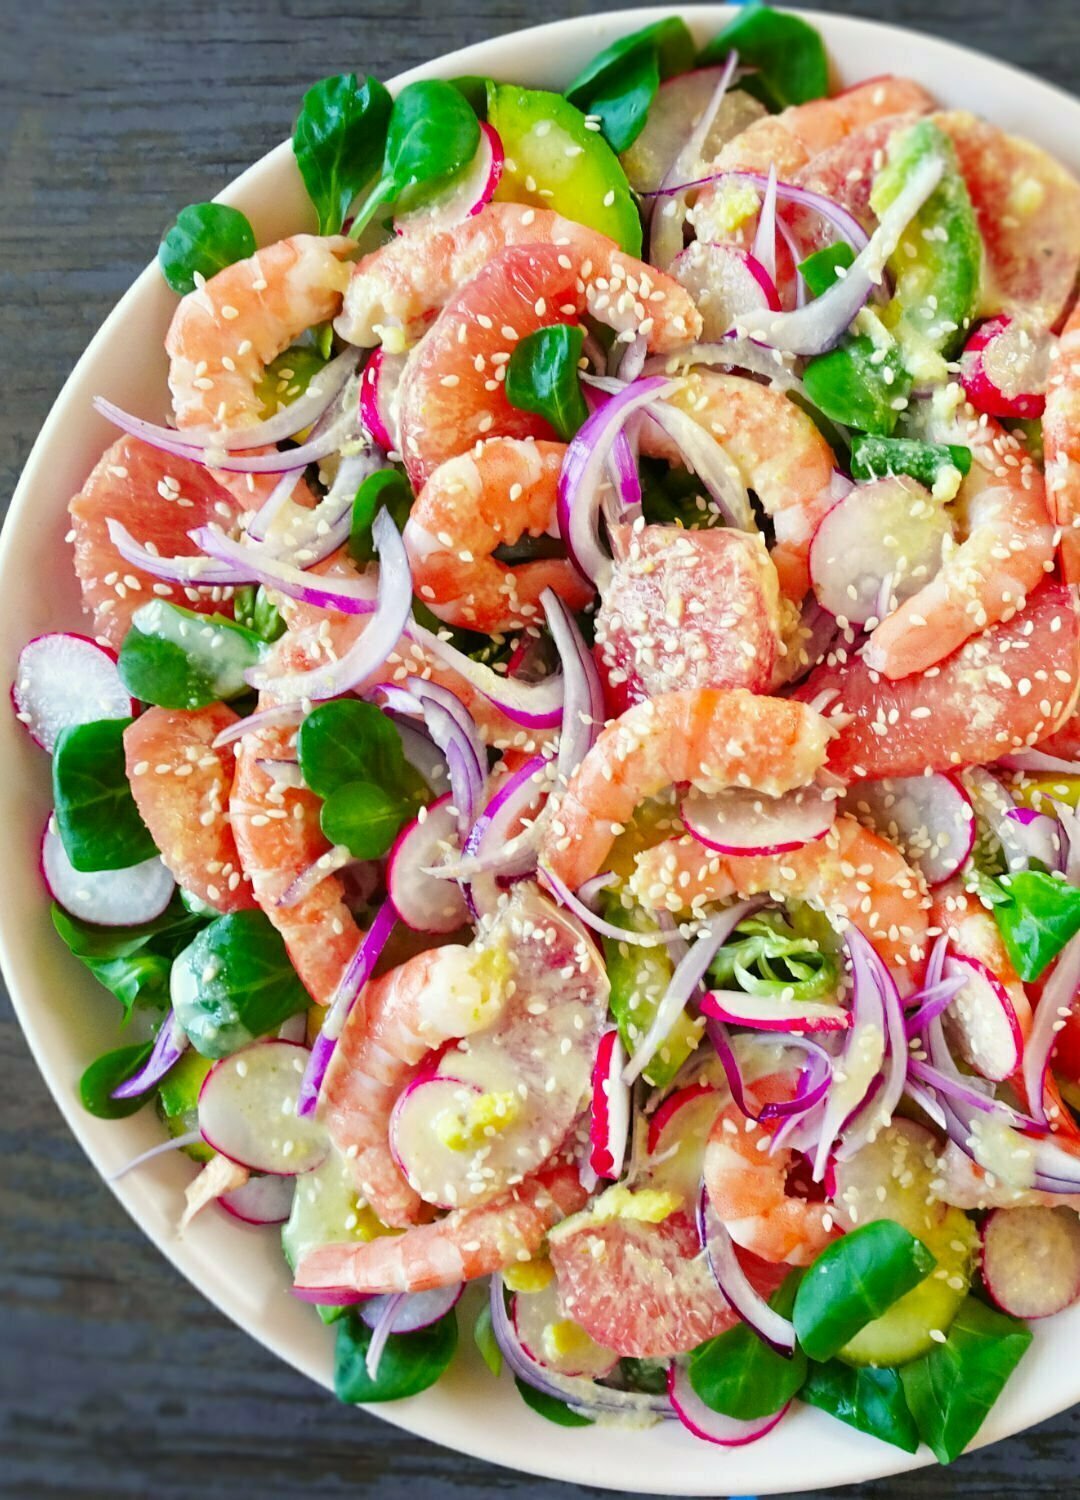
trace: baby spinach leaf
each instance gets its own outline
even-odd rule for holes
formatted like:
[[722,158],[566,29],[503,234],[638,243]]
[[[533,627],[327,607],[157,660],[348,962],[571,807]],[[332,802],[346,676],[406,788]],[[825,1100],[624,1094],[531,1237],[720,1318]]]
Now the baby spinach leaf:
[[346,846],[355,858],[363,860],[379,859],[388,852],[401,828],[413,816],[414,808],[411,802],[393,795],[374,782],[354,781],[338,788],[327,797],[322,806],[320,819],[322,831],[332,844]]
[[698,61],[699,67],[722,63],[732,49],[738,51],[741,65],[758,69],[754,82],[760,84],[764,101],[775,110],[821,97],[828,92],[828,62],[822,38],[815,28],[795,14],[777,11],[757,0],[749,0],[730,23],[706,46]]
[[277,1028],[289,1017],[307,1009],[310,1000],[289,959],[283,941],[261,910],[244,910],[216,918],[177,957],[172,967],[170,990],[176,1018],[197,1051],[206,1057],[221,1058]]
[[395,469],[385,469],[369,475],[360,485],[353,503],[349,548],[351,555],[359,562],[364,564],[375,561],[377,557],[372,535],[372,528],[379,511],[384,508],[388,510],[399,531],[403,529],[409,515],[413,499],[411,488],[401,472]]
[[236,624],[252,633],[268,645],[279,639],[286,629],[285,622],[266,589],[262,585],[237,587],[233,597],[234,619]]
[[428,1327],[410,1333],[390,1334],[380,1359],[374,1380],[368,1373],[365,1361],[373,1333],[355,1311],[339,1321],[335,1349],[334,1389],[338,1399],[347,1403],[367,1403],[401,1399],[417,1394],[433,1385],[449,1366],[457,1347],[458,1331],[455,1312],[451,1309],[444,1317]]
[[406,199],[409,208],[419,207],[428,195],[428,188],[441,189],[449,178],[471,161],[479,146],[480,132],[476,114],[460,90],[443,80],[422,80],[404,87],[394,100],[390,114],[381,174],[348,232],[356,239],[380,207]]
[[540,415],[547,421],[562,441],[568,443],[588,417],[588,409],[581,389],[579,368],[585,332],[580,326],[556,324],[538,330],[521,339],[514,348],[506,368],[505,389],[507,398],[514,407]]
[[383,153],[392,100],[382,83],[368,75],[361,84],[355,74],[332,76],[316,84],[305,93],[293,135],[293,152],[303,181],[317,213],[320,234],[339,234],[355,199],[377,174]]
[[479,120],[486,120],[488,88],[492,80],[480,75],[462,75],[450,80],[451,85],[458,90],[467,101]]
[[804,372],[804,383],[807,395],[814,406],[833,421],[861,431],[889,437],[895,427],[901,407],[910,393],[913,384],[895,347],[888,348],[882,358],[869,336],[847,338],[836,348],[809,361]]
[[946,469],[951,468],[966,476],[971,466],[971,450],[965,446],[930,443],[910,438],[888,438],[866,434],[855,434],[851,444],[851,472],[854,479],[864,481],[894,475],[908,475],[931,491]]
[[413,790],[415,773],[405,759],[400,738],[393,723],[376,705],[355,699],[342,699],[317,706],[305,719],[297,735],[297,755],[305,783],[314,793],[325,798],[351,782],[376,781],[389,791],[403,796]]
[[919,1433],[906,1401],[899,1372],[893,1368],[853,1367],[835,1358],[824,1364],[811,1363],[806,1381],[799,1393],[799,1399],[860,1430],[911,1453],[917,1452],[919,1442]]
[[992,912],[1011,960],[1020,978],[1026,982],[1035,981],[1080,929],[1080,890],[1062,879],[1041,871],[1027,870],[1004,875],[997,879],[982,875],[978,882],[978,892],[992,902]]
[[917,1360],[899,1369],[908,1405],[922,1437],[941,1463],[948,1463],[960,1455],[975,1436],[1011,1374],[1033,1338],[1027,1326],[969,1296],[954,1319],[945,1342]]
[[158,250],[158,262],[164,278],[171,289],[182,296],[194,290],[196,275],[208,279],[224,268],[255,253],[257,247],[252,227],[243,212],[223,204],[208,202],[188,206],[181,210],[174,224],[166,231]]
[[135,1004],[164,1007],[169,1001],[169,976],[172,959],[191,939],[202,924],[202,919],[188,913],[175,896],[164,914],[150,922],[134,927],[99,927],[72,916],[55,902],[51,909],[54,927],[71,952],[120,1001],[127,1021]]
[[57,827],[66,853],[73,867],[80,872],[122,869],[140,863],[156,854],[156,846],[137,810],[126,774],[122,734],[131,719],[97,721],[64,729],[57,739],[52,766],[54,804]]
[[121,679],[132,695],[144,702],[167,708],[190,710],[235,697],[248,690],[243,673],[257,664],[264,652],[264,642],[255,632],[218,615],[202,614],[156,599],[135,611],[130,628],[121,645],[118,662]]
[[798,268],[812,297],[818,297],[831,288],[837,280],[837,270],[847,270],[854,262],[854,252],[846,241],[838,241],[813,253],[800,263]]
[[104,1119],[119,1119],[132,1115],[142,1108],[154,1092],[153,1086],[145,1093],[130,1099],[113,1099],[112,1091],[135,1075],[148,1059],[152,1050],[152,1042],[115,1049],[102,1055],[84,1071],[79,1084],[79,1095],[84,1108],[96,1117]]
[[536,1389],[515,1375],[515,1384],[525,1404],[538,1414],[554,1424],[566,1427],[578,1427],[592,1425],[594,1420],[571,1409],[567,1404],[548,1394]]
[[494,1333],[490,1301],[484,1300],[474,1324],[473,1331],[474,1342],[490,1372],[497,1377],[501,1374],[503,1363],[503,1355]]
[[[790,1358],[783,1356],[764,1343],[744,1322],[699,1346],[690,1354],[689,1377],[694,1391],[713,1410],[745,1421],[777,1413],[800,1389],[807,1375],[807,1357],[798,1347]],[[789,1316],[802,1273],[791,1273],[769,1303],[785,1316]]]
[[626,150],[641,132],[661,79],[693,67],[694,42],[683,20],[672,17],[638,30],[603,50],[581,71],[565,91],[566,98],[584,113],[600,118],[601,132],[617,154]]
[[831,1359],[852,1337],[926,1277],[936,1264],[936,1258],[915,1236],[895,1222],[883,1218],[854,1229],[829,1245],[806,1271],[794,1301],[793,1320],[800,1345],[811,1358],[820,1361]]

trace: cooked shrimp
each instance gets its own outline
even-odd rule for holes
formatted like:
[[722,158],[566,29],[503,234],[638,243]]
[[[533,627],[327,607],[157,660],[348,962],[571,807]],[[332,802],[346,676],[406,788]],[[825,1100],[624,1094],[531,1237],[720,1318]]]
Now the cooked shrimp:
[[381,343],[397,353],[418,337],[432,313],[440,310],[455,292],[507,247],[555,245],[565,252],[566,269],[578,271],[589,312],[618,332],[641,331],[653,351],[670,350],[698,336],[702,323],[691,298],[672,278],[620,251],[614,241],[551,210],[508,203],[492,203],[451,230],[418,231],[401,235],[355,264],[336,329],[349,342],[366,347]]
[[490,1023],[502,1002],[502,989],[485,983],[470,949],[458,944],[424,951],[367,985],[345,1024],[323,1084],[322,1100],[331,1137],[352,1164],[357,1187],[384,1223],[397,1226],[416,1223],[426,1208],[395,1162],[389,1146],[389,1118],[395,1102],[427,1054],[451,1040],[462,1038]]
[[310,1251],[298,1264],[294,1284],[305,1289],[347,1288],[370,1294],[427,1290],[494,1273],[534,1257],[549,1229],[561,1219],[583,1207],[588,1197],[573,1166],[558,1166],[539,1173],[485,1205],[454,1210],[436,1223],[414,1227],[403,1235],[357,1244],[332,1244]]
[[549,587],[575,611],[584,609],[595,593],[567,558],[543,558],[508,566],[493,556],[498,545],[514,545],[523,535],[540,536],[555,530],[558,477],[566,450],[562,443],[494,438],[440,465],[426,482],[410,514],[403,535],[416,591],[438,617],[450,624],[489,633],[513,630],[534,622],[541,615],[540,596]]
[[1080,583],[1080,305],[1078,301],[1065,325],[1050,368],[1042,427],[1044,443],[1047,499],[1052,519],[1061,532],[1060,546],[1065,579],[1070,583]]
[[778,900],[803,900],[824,911],[839,928],[851,923],[864,935],[899,978],[919,966],[927,944],[929,899],[922,874],[906,862],[895,846],[846,815],[840,815],[824,838],[780,855],[732,856],[711,851],[689,835],[659,843],[639,854],[630,885],[637,899],[649,909],[699,912],[707,903],[768,893]]
[[344,260],[356,247],[348,238],[296,235],[264,247],[252,256],[226,267],[179,301],[164,344],[170,359],[169,381],[178,427],[206,425],[222,430],[243,428],[259,421],[261,402],[256,387],[267,365],[307,329],[336,315],[351,272]]
[[[797,1155],[792,1151],[767,1152],[773,1130],[745,1116],[734,1102],[721,1109],[710,1134],[704,1157],[704,1178],[710,1201],[735,1243],[766,1261],[801,1266],[809,1265],[839,1233],[827,1204],[787,1194],[788,1177]],[[771,1075],[754,1083],[751,1089],[759,1103],[778,1102],[792,1097],[793,1087],[790,1075]]]
[[[816,527],[835,500],[831,487],[835,465],[833,453],[810,418],[780,391],[741,376],[693,370],[667,400],[692,417],[719,442],[737,468],[745,485],[754,491],[773,523],[776,539],[771,554],[784,596],[800,604],[809,586],[809,546]],[[651,422],[642,431],[642,450],[680,462],[679,451]]]
[[931,580],[889,614],[873,631],[864,654],[869,667],[893,680],[924,671],[951,654],[972,636],[1022,610],[1029,594],[1053,566],[1055,538],[1047,508],[1043,479],[1022,442],[987,416],[978,417],[969,407],[960,422],[956,441],[970,447],[973,467],[959,490],[955,512],[962,538]]
[[777,794],[809,783],[824,762],[829,734],[827,723],[809,706],[735,690],[698,689],[668,693],[635,705],[604,729],[572,777],[543,833],[539,864],[574,890],[600,870],[615,838],[640,803],[677,783],[689,782],[707,792],[733,785],[752,787],[767,794]]
[[346,966],[363,936],[346,904],[341,880],[331,871],[295,903],[280,904],[291,884],[331,848],[320,830],[320,799],[306,789],[281,786],[263,762],[278,760],[295,761],[295,729],[268,727],[247,733],[240,741],[229,809],[233,833],[246,876],[250,879],[256,901],[285,941],[293,966],[316,1003],[327,1005]]

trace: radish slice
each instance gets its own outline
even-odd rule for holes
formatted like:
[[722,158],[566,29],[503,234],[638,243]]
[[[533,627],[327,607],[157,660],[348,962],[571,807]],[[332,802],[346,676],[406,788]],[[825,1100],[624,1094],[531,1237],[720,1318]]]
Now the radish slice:
[[630,1119],[630,1090],[621,1077],[628,1059],[617,1030],[613,1028],[601,1038],[592,1077],[592,1105],[590,1125],[590,1164],[599,1177],[615,1181],[620,1176],[625,1158]]
[[651,1118],[648,1131],[649,1185],[679,1194],[684,1203],[693,1203],[699,1191],[702,1177],[705,1146],[720,1109],[729,1101],[727,1092],[700,1081],[670,1095]]
[[1026,1319],[1050,1316],[1075,1303],[1080,1296],[1080,1219],[1074,1209],[1063,1207],[996,1208],[988,1217],[982,1229],[982,1273],[988,1290],[995,1303],[1009,1315]]
[[175,889],[175,882],[158,855],[125,869],[94,872],[78,872],[70,863],[51,816],[43,833],[40,849],[41,870],[52,897],[69,912],[85,921],[101,926],[132,926],[153,920],[166,909]]
[[838,618],[859,626],[878,621],[919,590],[940,569],[946,540],[951,537],[951,524],[945,507],[908,476],[893,476],[855,485],[823,518],[812,538],[809,559],[812,587],[820,604]]
[[278,1039],[300,1046],[306,1045],[307,1035],[308,1017],[306,1012],[301,1012],[288,1018],[280,1027],[278,1033]]
[[1023,1035],[1011,1000],[1005,987],[989,968],[976,959],[951,952],[944,961],[943,978],[963,978],[965,982],[943,1015],[943,1023],[951,1047],[984,1078],[997,1082],[1008,1079],[1020,1065],[1023,1049]]
[[221,1196],[217,1201],[226,1212],[238,1219],[253,1225],[271,1225],[284,1222],[290,1215],[295,1187],[295,1178],[268,1175],[251,1178],[240,1187]]
[[747,313],[754,311],[781,310],[780,300],[773,280],[766,269],[753,255],[730,244],[697,241],[677,255],[669,268],[670,272],[690,293],[702,314],[703,324],[702,340],[719,342]]
[[823,837],[835,821],[837,800],[814,785],[774,797],[749,789],[734,787],[710,796],[693,787],[683,800],[680,811],[688,831],[706,847],[725,854],[767,856],[790,851]]
[[388,1294],[375,1296],[365,1299],[358,1312],[367,1326],[374,1329],[388,1309],[391,1301],[397,1301],[398,1305],[390,1320],[388,1332],[392,1334],[403,1334],[418,1331],[440,1320],[455,1306],[462,1296],[464,1282],[411,1294]]
[[397,451],[398,439],[397,414],[397,393],[407,356],[403,354],[390,354],[381,346],[373,352],[364,368],[359,385],[359,416],[362,424],[377,445],[387,452]]
[[106,719],[131,718],[138,707],[120,680],[115,654],[83,635],[70,633],[50,633],[33,638],[20,652],[11,695],[17,718],[41,747],[51,752],[62,729]]
[[455,931],[470,920],[463,894],[456,882],[425,873],[425,868],[438,866],[449,852],[458,853],[458,817],[451,793],[446,793],[401,831],[389,854],[387,870],[388,893],[402,921],[414,931],[440,934]]
[[668,1393],[671,1404],[680,1422],[698,1438],[724,1447],[738,1447],[757,1441],[776,1427],[790,1407],[790,1401],[778,1412],[762,1418],[744,1421],[715,1412],[704,1403],[691,1386],[687,1367],[674,1363],[668,1370]]
[[557,1281],[553,1279],[540,1291],[514,1294],[510,1312],[516,1334],[526,1354],[546,1369],[565,1376],[597,1379],[608,1375],[618,1363],[618,1355],[595,1340],[570,1318],[561,1298]]
[[484,1126],[475,1113],[484,1095],[480,1086],[438,1074],[427,1074],[413,1080],[399,1096],[391,1116],[389,1131],[390,1151],[403,1174],[424,1200],[444,1209],[456,1206],[465,1150],[459,1142],[471,1138],[470,1128],[475,1120],[478,1146],[486,1129],[497,1123],[500,1106],[506,1112],[508,1101],[498,1101],[491,1104],[492,1120]]
[[1051,353],[1054,341],[1048,331],[1014,317],[1000,315],[983,322],[969,338],[960,361],[961,380],[968,398],[977,411],[997,417],[1039,419],[1044,411]]
[[931,887],[939,885],[953,877],[967,861],[976,838],[976,816],[971,800],[962,784],[950,773],[860,782],[850,785],[840,805],[860,821],[896,844],[908,860],[920,869]]
[[1064,873],[1066,851],[1061,826],[1057,819],[1046,813],[1038,812],[1026,807],[1013,807],[1006,810],[1005,817],[1014,827],[1015,848],[1023,851],[1027,864],[1034,860],[1043,864],[1048,869]]
[[309,1054],[307,1048],[277,1039],[260,1041],[214,1064],[203,1083],[198,1100],[198,1121],[204,1140],[221,1154],[252,1171],[293,1177],[318,1166],[329,1150],[325,1127],[312,1117],[298,1117],[296,1110],[298,1093]]
[[420,209],[394,216],[394,229],[399,234],[449,230],[481,211],[493,198],[503,172],[505,157],[502,141],[497,132],[489,123],[481,122],[481,139],[473,160],[454,180],[442,196]]
[[[631,186],[639,194],[654,192],[659,189],[688,141],[710,102],[725,71],[724,65],[682,73],[662,83],[649,109],[644,128],[621,158]],[[744,91],[732,90],[726,94],[699,153],[702,166],[713,161],[725,143],[765,113],[763,106]]]
[[704,1014],[729,1023],[767,1031],[815,1032],[843,1030],[851,1027],[851,1013],[834,1006],[811,1002],[800,1003],[772,997],[751,995],[740,991],[712,990],[701,999],[700,1008]]

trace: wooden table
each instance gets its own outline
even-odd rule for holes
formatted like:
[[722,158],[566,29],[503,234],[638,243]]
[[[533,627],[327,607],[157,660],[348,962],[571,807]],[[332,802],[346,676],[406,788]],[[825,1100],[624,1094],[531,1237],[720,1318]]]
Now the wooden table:
[[[37,430],[75,360],[102,318],[153,253],[161,230],[181,204],[208,197],[288,131],[305,83],[351,66],[384,77],[455,47],[540,19],[606,9],[598,0],[559,0],[538,8],[519,0],[38,0],[0,0],[0,135],[3,217],[0,227],[0,360],[4,389],[0,444],[0,493],[9,496]],[[0,1216],[3,1262],[0,1278],[0,1493],[13,1497],[151,1497],[157,1500],[232,1500],[238,1492],[269,1500],[376,1492],[384,1500],[420,1491],[435,1500],[487,1492],[564,1500],[572,1491],[492,1468],[408,1436],[335,1402],[238,1332],[157,1254],[98,1181],[62,1122],[35,1069],[4,996],[0,1013],[3,1084],[0,1096]],[[988,51],[1069,88],[1080,69],[1080,6],[1065,0],[864,0],[850,8],[907,23]],[[945,1470],[934,1469],[865,1487],[872,1500],[1078,1494],[1079,1409]]]

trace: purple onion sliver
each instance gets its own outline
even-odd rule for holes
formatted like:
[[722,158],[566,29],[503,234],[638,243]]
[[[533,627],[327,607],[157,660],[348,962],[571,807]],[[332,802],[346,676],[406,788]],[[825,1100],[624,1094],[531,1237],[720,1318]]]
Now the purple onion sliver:
[[781,1355],[789,1358],[794,1354],[796,1339],[794,1325],[774,1309],[755,1291],[738,1261],[731,1236],[712,1206],[703,1184],[697,1206],[696,1217],[699,1236],[713,1277],[720,1291],[743,1320],[760,1339]]
[[150,1054],[146,1061],[136,1073],[113,1090],[110,1097],[123,1100],[137,1098],[159,1083],[180,1058],[189,1045],[189,1040],[170,1009],[161,1023]]
[[1080,991],[1080,932],[1063,947],[1035,1010],[1031,1031],[1025,1043],[1022,1064],[1022,1070],[1029,1107],[1036,1120],[1046,1122],[1045,1100],[1046,1080],[1054,1047],[1058,1039],[1058,1028],[1070,1014],[1077,995]]
[[[334,610],[350,615],[368,615],[375,612],[377,605],[367,581],[325,578],[310,574],[277,557],[263,544],[255,543],[246,545],[227,536],[214,526],[202,526],[189,532],[190,539],[210,557],[222,560],[239,570],[245,568],[249,581],[257,581],[307,605]],[[338,542],[328,550],[336,550]]]
[[181,435],[130,415],[106,400],[94,398],[95,409],[121,430],[146,442],[160,450],[209,468],[238,473],[277,474],[306,468],[309,463],[318,461],[338,450],[340,435],[332,430],[316,440],[286,451],[261,454],[242,454],[223,449],[196,446],[183,440]]
[[254,581],[251,568],[209,558],[201,553],[175,556],[161,556],[137,541],[123,524],[113,518],[107,518],[106,525],[110,541],[123,558],[132,565],[153,576],[169,581],[194,586],[242,585]]
[[527,683],[516,679],[501,677],[484,664],[476,662],[413,620],[408,620],[405,631],[406,636],[431,655],[456,672],[500,710],[508,719],[526,728],[541,730],[558,727],[562,717],[562,678],[556,674],[537,683]]

